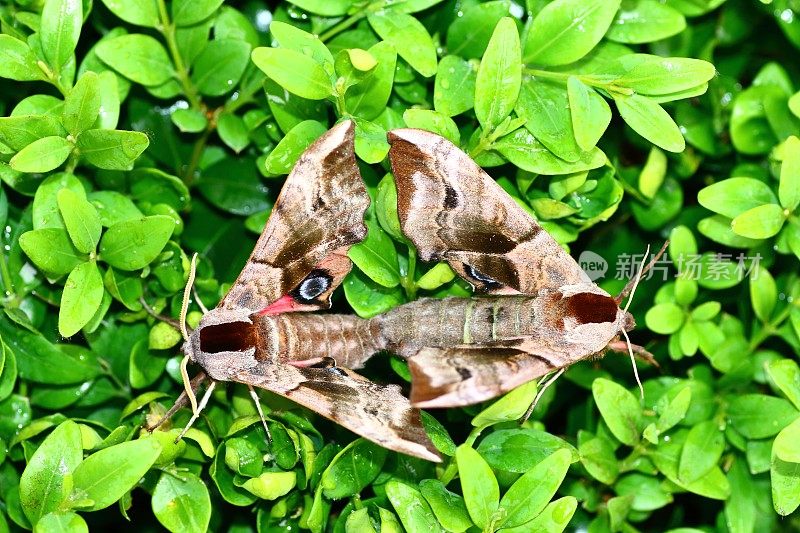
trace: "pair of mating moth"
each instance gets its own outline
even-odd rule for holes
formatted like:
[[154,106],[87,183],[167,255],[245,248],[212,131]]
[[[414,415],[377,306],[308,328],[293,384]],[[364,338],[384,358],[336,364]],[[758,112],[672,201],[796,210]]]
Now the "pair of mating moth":
[[[389,157],[397,188],[398,214],[404,234],[412,241],[423,261],[444,261],[485,296],[471,298],[419,299],[368,320],[349,315],[303,313],[330,307],[330,296],[352,267],[346,252],[368,232],[363,220],[370,201],[355,160],[353,122],[343,121],[324,134],[303,153],[288,177],[253,252],[240,275],[218,306],[205,314],[184,345],[184,354],[204,370],[192,383],[196,388],[202,380],[238,382],[280,394],[387,448],[436,462],[441,459],[422,427],[417,408],[462,406],[490,399],[538,377],[557,372],[578,361],[623,345],[618,337],[635,327],[633,317],[619,305],[626,292],[615,298],[596,286],[575,262],[507,193],[461,150],[435,133],[405,128],[389,132]],[[378,385],[353,372],[374,354],[385,349],[407,359],[412,378],[410,403],[397,385]],[[187,384],[195,414],[199,409]]]

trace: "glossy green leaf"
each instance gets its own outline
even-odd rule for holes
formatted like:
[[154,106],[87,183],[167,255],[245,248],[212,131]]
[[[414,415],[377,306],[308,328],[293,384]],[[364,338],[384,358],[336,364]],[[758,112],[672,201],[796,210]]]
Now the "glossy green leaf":
[[102,0],[103,4],[113,13],[118,17],[126,22],[136,25],[154,28],[160,23],[157,0]]
[[638,0],[628,3],[623,3],[608,31],[607,38],[616,42],[632,44],[647,43],[667,38],[682,32],[686,27],[686,20],[681,12],[669,6],[655,0]]
[[396,287],[400,282],[400,273],[395,246],[390,236],[382,229],[373,215],[368,215],[365,221],[368,229],[367,237],[361,242],[351,247],[347,255],[359,269],[375,282],[387,288]]
[[88,72],[80,77],[65,99],[63,115],[63,126],[74,136],[92,127],[98,118],[101,106],[100,86],[98,76],[92,72]]
[[101,41],[95,49],[97,56],[105,63],[125,77],[137,83],[148,86],[156,86],[164,84],[172,77],[173,67],[165,49],[155,38],[142,34],[129,34]]
[[71,240],[78,251],[84,253],[89,253],[93,251],[100,239],[101,229],[101,220],[96,210],[92,204],[70,189],[64,188],[59,191],[57,195],[58,206]]
[[65,282],[60,305],[59,320],[59,333],[65,337],[70,337],[76,333],[91,320],[99,307],[103,297],[104,289],[102,277],[94,260],[77,265],[72,271]]
[[491,469],[479,453],[467,445],[460,445],[456,452],[456,457],[464,500],[470,516],[475,524],[479,527],[486,529],[492,520],[492,516],[497,511],[499,503],[499,489],[497,481]]
[[43,75],[37,64],[36,56],[27,44],[23,41],[3,33],[0,37],[0,77],[6,78],[18,81],[29,81],[41,79]]
[[637,398],[625,388],[612,381],[602,378],[594,379],[592,386],[593,396],[603,418],[613,435],[622,443],[631,446],[638,442],[642,420],[642,408]]
[[480,59],[486,49],[494,29],[499,21],[505,16],[509,15],[510,3],[506,0],[494,0],[488,2],[480,3],[472,6],[465,10],[462,16],[458,17],[447,28],[446,44],[449,53],[467,59]]
[[448,55],[441,59],[435,78],[433,99],[434,107],[439,112],[451,117],[465,112],[473,107],[477,74],[477,69],[473,63],[453,55]]
[[56,117],[50,115],[22,114],[8,117],[0,117],[0,142],[15,150],[20,150],[37,140],[52,136],[66,136],[66,131]]
[[20,238],[19,242],[22,249],[31,259],[36,266],[51,275],[60,276],[68,273],[85,258],[74,246],[65,230],[58,228],[45,228],[24,233]]
[[213,15],[224,0],[173,0],[172,5],[172,21],[179,26],[189,26],[200,22],[208,18]]
[[582,58],[594,48],[609,28],[620,5],[620,0],[555,0],[543,8],[536,16],[528,33],[523,52],[523,62],[551,66],[570,64]]
[[473,525],[462,497],[446,489],[441,481],[432,479],[425,479],[420,482],[419,487],[420,491],[427,501],[431,508],[439,523],[448,531],[459,533],[465,531]]
[[637,133],[660,148],[672,152],[680,152],[684,150],[685,142],[678,127],[668,113],[658,104],[645,96],[635,94],[630,96],[615,95],[614,99],[620,114],[627,124]]
[[33,533],[40,533],[63,532],[66,533],[88,533],[88,526],[81,516],[73,512],[54,512],[43,516],[33,527]]
[[444,531],[438,522],[430,507],[418,489],[408,484],[398,480],[390,480],[385,487],[387,496],[395,510],[406,531],[421,531],[437,533]]
[[563,84],[550,83],[546,80],[526,79],[519,94],[519,98],[515,107],[516,114],[525,120],[525,126],[536,138],[543,145],[556,156],[568,162],[576,162],[581,158],[583,150],[578,145],[574,131],[570,104],[567,91]]
[[215,39],[208,43],[196,58],[193,65],[191,79],[201,94],[209,96],[221,96],[235,89],[241,78],[249,62],[251,48],[249,44],[241,40],[229,39]]
[[337,454],[323,473],[320,482],[325,496],[332,499],[346,498],[357,494],[373,480],[379,473],[387,455],[387,450],[365,439],[358,439]]
[[294,166],[300,156],[308,147],[314,141],[327,131],[327,127],[317,121],[307,120],[297,124],[290,130],[286,134],[270,153],[265,160],[264,164],[267,175],[275,176],[288,174]]
[[611,110],[605,100],[593,89],[585,85],[576,76],[569,76],[567,84],[567,89],[572,129],[576,143],[583,150],[590,150],[595,146],[611,122]]
[[779,204],[764,204],[744,212],[734,218],[731,222],[731,229],[738,235],[752,239],[765,239],[775,236],[783,226],[785,219],[784,209]]
[[57,71],[68,61],[74,52],[80,35],[83,18],[83,5],[81,0],[45,0],[43,7],[39,34],[42,52],[49,65]]
[[368,20],[375,32],[385,41],[393,45],[399,55],[415,70],[425,77],[433,76],[437,70],[437,63],[436,50],[430,35],[423,25],[415,18],[407,14],[384,10],[369,15]]
[[286,90],[301,97],[313,100],[325,99],[333,94],[333,89],[330,77],[321,64],[312,58],[300,52],[288,49],[259,47],[252,51],[252,61],[268,76]]
[[495,28],[477,72],[474,107],[477,118],[483,128],[491,130],[497,127],[513,110],[520,92],[522,65],[520,59],[520,44],[518,31],[513,19],[507,17],[500,20]]
[[91,164],[99,168],[109,170],[131,170],[134,162],[149,145],[149,139],[146,134],[137,131],[103,130],[96,129],[83,132],[77,137],[77,147],[82,158]]
[[54,170],[63,164],[71,154],[74,146],[71,142],[64,138],[59,136],[48,136],[35,141],[25,147],[12,157],[9,162],[9,166],[16,171],[29,173],[46,172]]
[[511,421],[520,419],[526,412],[532,403],[536,395],[538,389],[536,381],[533,380],[518,387],[508,393],[483,410],[473,418],[471,423],[475,427],[484,427],[498,423]]
[[[772,437],[800,416],[800,412],[796,409],[786,400],[762,394],[745,394],[734,397],[731,401],[728,410],[728,415],[731,423],[736,430],[747,438],[756,439]],[[770,413],[768,417],[763,413]]]
[[141,269],[155,259],[171,236],[175,225],[173,219],[167,216],[158,215],[120,222],[110,227],[102,237],[99,249],[100,259],[118,269],[127,271]]
[[579,159],[574,162],[569,162],[558,157],[541,144],[527,128],[520,128],[494,143],[494,148],[513,164],[524,170],[535,173],[547,175],[554,175],[574,173],[599,168],[605,164],[606,156],[598,147],[580,155]]

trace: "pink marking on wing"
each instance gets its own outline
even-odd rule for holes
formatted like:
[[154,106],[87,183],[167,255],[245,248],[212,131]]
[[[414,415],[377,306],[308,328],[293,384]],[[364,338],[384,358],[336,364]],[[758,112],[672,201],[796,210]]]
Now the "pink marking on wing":
[[290,312],[301,310],[304,306],[296,301],[291,295],[285,295],[257,313],[262,316],[267,315],[273,315]]

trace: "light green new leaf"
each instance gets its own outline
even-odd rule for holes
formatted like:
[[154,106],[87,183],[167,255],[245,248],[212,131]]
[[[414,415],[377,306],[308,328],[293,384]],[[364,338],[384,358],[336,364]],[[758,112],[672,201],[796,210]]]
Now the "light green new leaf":
[[[559,158],[569,162],[577,162],[583,154],[583,151],[577,142],[574,130],[567,90],[564,85],[529,77],[523,84],[515,108],[517,115],[526,120],[525,126],[546,148]],[[591,130],[591,126],[580,125]],[[606,128],[601,122],[598,127]]]
[[108,229],[101,239],[99,248],[100,259],[120,270],[129,271],[141,269],[155,259],[165,246],[175,227],[175,222],[170,216],[156,215],[134,220],[128,220],[115,224]]
[[74,470],[72,500],[89,503],[83,510],[91,511],[103,509],[115,503],[127,492],[135,487],[141,478],[150,468],[161,453],[161,446],[155,438],[145,438],[115,445],[101,450],[88,457]]
[[610,123],[612,115],[610,107],[603,97],[598,94],[594,89],[587,86],[574,76],[569,76],[567,84],[567,90],[573,133],[578,146],[585,151],[592,149],[600,139]]
[[321,100],[333,95],[333,85],[330,77],[321,64],[311,57],[295,50],[276,48],[259,47],[254,50],[251,55],[253,62],[268,76],[286,90],[301,97],[313,100]]
[[476,81],[474,106],[477,118],[484,129],[493,130],[512,112],[519,96],[522,77],[522,66],[520,56],[520,42],[516,24],[512,18],[504,17],[496,26],[478,69]]
[[152,494],[151,503],[154,515],[162,525],[172,532],[202,533],[207,531],[211,514],[211,503],[209,493],[205,483],[192,473],[183,472],[178,476],[171,473],[163,472]]
[[77,250],[83,253],[89,253],[93,251],[99,241],[102,227],[100,218],[94,206],[81,196],[69,189],[65,188],[58,191],[57,200],[60,212],[71,239]]
[[76,143],[82,159],[99,168],[109,170],[130,170],[136,160],[149,145],[149,139],[145,133],[134,131],[93,129],[85,131],[78,136]]
[[782,206],[789,211],[794,211],[800,204],[800,138],[793,136],[787,139],[783,145],[784,156],[781,168],[778,195]]
[[368,78],[348,89],[345,95],[346,109],[354,115],[367,120],[374,120],[385,109],[392,91],[397,59],[397,53],[390,43],[382,41],[369,48],[368,52],[377,62],[376,67]]
[[66,230],[59,228],[44,228],[24,233],[20,237],[19,242],[22,249],[36,266],[48,274],[57,277],[69,273],[76,266],[84,260],[85,256],[79,253],[71,241]]
[[800,410],[800,368],[795,361],[788,359],[779,359],[769,363],[766,367],[767,374],[784,395],[789,399],[798,410]]
[[60,305],[58,326],[60,334],[64,337],[70,337],[75,334],[90,321],[97,311],[103,298],[104,288],[102,277],[95,261],[89,261],[80,264],[73,269],[65,283]]
[[270,32],[282,48],[293,50],[310,56],[316,61],[321,64],[326,71],[331,75],[334,65],[334,58],[327,46],[315,35],[307,32],[290,24],[279,21],[273,21],[270,25]]
[[81,0],[46,0],[43,7],[39,34],[43,55],[54,71],[59,72],[62,66],[66,64],[73,54],[77,45],[83,21],[83,5]]
[[467,445],[462,445],[457,448],[456,457],[463,496],[470,516],[475,524],[482,529],[487,529],[499,504],[499,488],[498,483],[490,467],[477,451]]
[[698,201],[703,207],[732,219],[753,208],[766,204],[777,203],[778,199],[768,184],[758,179],[747,177],[732,177],[718,182],[701,189],[698,193]]
[[534,173],[546,175],[557,175],[581,172],[601,167],[606,163],[606,156],[599,148],[595,147],[588,152],[584,152],[576,162],[569,162],[558,157],[541,144],[527,128],[521,128],[501,138],[492,146],[509,161],[520,168]]
[[656,96],[669,95],[690,90],[694,95],[698,87],[702,87],[714,77],[716,73],[714,66],[709,62],[697,59],[674,57],[663,57],[645,54],[630,54],[619,57],[618,61],[619,69],[626,73],[614,81],[615,85],[629,88],[641,95]]
[[20,503],[25,514],[34,525],[42,516],[58,509],[66,499],[71,489],[71,475],[83,458],[80,427],[74,422],[68,419],[53,430],[31,456],[19,481]]
[[149,35],[137,34],[129,34],[102,41],[95,47],[95,52],[102,61],[127,78],[137,83],[147,86],[156,86],[164,84],[172,78],[173,72],[173,67],[165,49],[159,41]]
[[778,291],[775,281],[769,271],[760,264],[755,264],[749,275],[749,281],[750,295],[754,313],[759,320],[766,323],[768,322],[777,303]]
[[544,533],[562,533],[566,528],[575,513],[577,506],[577,499],[572,496],[567,496],[549,503],[546,507],[536,518],[529,522],[520,526],[513,528],[506,528],[498,530],[498,533],[526,533],[534,531]]
[[65,138],[58,136],[48,136],[40,139],[31,143],[17,153],[9,162],[9,166],[16,171],[30,173],[37,173],[48,172],[55,169],[65,162],[75,146]]
[[637,443],[639,439],[642,416],[642,407],[636,397],[622,386],[610,380],[603,378],[594,379],[592,386],[593,396],[603,418],[613,435],[622,443],[631,446]]
[[368,216],[365,220],[368,230],[367,237],[361,242],[351,247],[348,252],[348,256],[358,268],[362,271],[371,279],[382,286],[389,288],[396,287],[400,282],[400,272],[397,259],[397,254],[392,238],[380,227],[370,208]]
[[537,382],[533,380],[518,387],[509,392],[502,397],[491,404],[474,417],[471,422],[474,427],[484,427],[498,423],[518,420],[525,414],[535,398],[538,389]]
[[503,518],[497,526],[501,527],[517,527],[535,518],[546,506],[562,482],[573,460],[572,453],[566,449],[560,449],[550,455],[535,466],[518,479],[513,484],[504,495],[499,504]]
[[648,43],[668,38],[681,32],[686,28],[686,20],[683,14],[672,7],[656,0],[636,0],[632,2],[627,2],[623,4],[612,23],[606,36],[610,40],[621,43],[632,44]]
[[436,49],[429,33],[419,20],[410,15],[393,11],[384,10],[369,15],[368,20],[375,32],[385,41],[393,45],[399,55],[415,70],[425,77],[433,76],[437,70],[437,60]]
[[392,479],[385,484],[386,495],[394,508],[406,531],[433,533],[439,533],[444,531],[424,497],[416,487],[395,479]]
[[770,203],[753,208],[735,217],[731,222],[731,229],[738,235],[753,239],[766,239],[777,235],[784,223],[785,219],[784,210],[780,205]]
[[614,99],[620,114],[627,124],[640,135],[654,144],[670,152],[682,152],[685,147],[685,142],[680,130],[670,115],[658,104],[646,97],[636,94],[628,96],[614,94]]
[[91,128],[99,116],[101,101],[97,74],[90,71],[81,76],[65,98],[62,123],[69,133],[76,136],[83,131]]
[[678,474],[679,479],[686,484],[690,484],[707,474],[719,461],[725,448],[725,440],[723,431],[719,426],[719,422],[712,420],[707,420],[696,425],[690,429],[680,455]]
[[56,532],[71,533],[89,533],[88,525],[81,516],[73,512],[55,512],[44,515],[34,526],[33,533],[52,533]]
[[224,0],[173,0],[172,5],[172,18],[174,23],[178,26],[188,26],[196,24],[212,16]]
[[326,131],[327,127],[315,120],[308,120],[299,123],[290,130],[284,136],[267,156],[264,162],[265,172],[270,176],[285,175],[289,173],[303,152],[318,138]]
[[435,110],[451,117],[462,113],[472,108],[474,103],[475,88],[477,73],[474,63],[453,55],[448,55],[441,59],[435,78],[433,101]]
[[5,34],[0,34],[0,77],[11,79],[18,81],[30,81],[42,79],[43,75],[37,64],[37,60],[35,55],[26,42]]
[[529,30],[523,53],[523,62],[550,66],[563,65],[577,61],[590,52],[599,42],[610,26],[620,5],[620,0],[555,0],[544,7],[535,18]]
[[117,16],[124,21],[132,24],[146,27],[155,28],[159,23],[159,16],[157,0],[101,0],[108,9]]

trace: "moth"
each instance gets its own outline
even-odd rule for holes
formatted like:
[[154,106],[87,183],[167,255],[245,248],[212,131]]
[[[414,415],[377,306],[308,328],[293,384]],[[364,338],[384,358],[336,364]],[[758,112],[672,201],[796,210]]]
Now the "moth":
[[[387,348],[408,359],[412,377],[411,404],[417,407],[448,407],[468,405],[493,398],[529,381],[552,373],[555,380],[570,364],[611,350],[636,352],[653,362],[652,357],[642,347],[631,345],[626,333],[635,327],[634,317],[619,304],[635,287],[635,279],[615,298],[591,281],[575,260],[464,152],[440,135],[417,129],[400,129],[389,132],[389,157],[397,188],[398,210],[402,231],[415,245],[420,258],[427,261],[445,261],[485,298],[422,299],[399,307],[379,319]],[[647,268],[640,269],[640,274],[656,262],[665,249],[666,243]]]
[[240,275],[217,307],[206,313],[184,343],[185,362],[192,360],[204,369],[192,382],[194,388],[208,376],[212,381],[199,407],[187,383],[188,396],[193,403],[194,419],[207,401],[216,381],[240,382],[251,387],[267,389],[308,408],[358,434],[392,450],[439,462],[440,458],[422,426],[418,409],[413,409],[398,385],[377,385],[352,371],[379,349],[377,323],[346,315],[306,313],[331,307],[330,296],[352,268],[346,251],[365,237],[367,229],[362,219],[370,201],[356,163],[354,152],[354,124],[345,120],[328,131],[303,153],[286,180],[265,227]]

